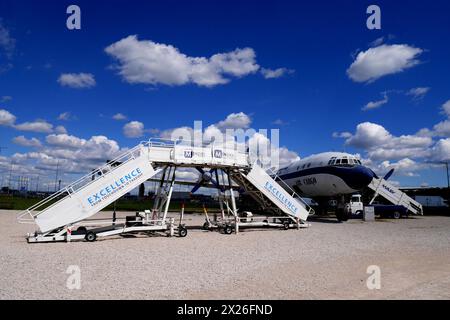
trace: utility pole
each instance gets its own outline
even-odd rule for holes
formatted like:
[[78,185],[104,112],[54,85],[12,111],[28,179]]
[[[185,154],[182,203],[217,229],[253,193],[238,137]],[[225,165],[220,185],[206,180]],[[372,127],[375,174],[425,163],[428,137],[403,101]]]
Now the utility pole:
[[58,159],[56,170],[55,185],[55,192],[59,191],[57,189],[58,176],[59,172],[59,161]]
[[38,173],[37,177],[36,188],[36,192],[40,191],[39,190],[39,185],[40,173]]
[[446,168],[447,180],[447,186],[449,190],[450,188],[450,179],[448,162],[443,162],[441,163],[445,164]]
[[13,166],[13,162],[11,159],[11,164],[10,169],[8,183],[8,194],[10,193],[11,189],[11,182],[12,174]]

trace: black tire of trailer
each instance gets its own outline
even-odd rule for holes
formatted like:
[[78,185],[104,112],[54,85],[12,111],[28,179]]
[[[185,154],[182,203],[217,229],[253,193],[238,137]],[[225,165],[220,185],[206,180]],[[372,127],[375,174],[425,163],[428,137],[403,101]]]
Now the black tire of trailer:
[[89,242],[93,242],[96,241],[97,237],[97,235],[92,231],[88,231],[85,236],[85,240]]
[[205,222],[202,227],[203,230],[209,230],[210,228],[210,226],[208,222]]
[[188,232],[187,233],[187,228],[183,226],[180,226],[178,230],[178,233],[180,237],[186,237]]
[[348,214],[347,214],[342,210],[338,210],[336,213],[336,218],[337,218],[339,222],[344,222],[348,221]]
[[230,225],[226,225],[223,229],[224,233],[228,235],[232,234],[232,230],[233,231],[231,226]]
[[78,227],[76,231],[80,233],[85,234],[87,233],[87,228],[83,226],[79,226],[81,227]]
[[395,211],[393,214],[393,218],[396,219],[400,219],[402,215],[401,214],[399,211]]
[[290,227],[290,223],[286,221],[284,222],[283,223],[283,228],[284,230],[288,230]]

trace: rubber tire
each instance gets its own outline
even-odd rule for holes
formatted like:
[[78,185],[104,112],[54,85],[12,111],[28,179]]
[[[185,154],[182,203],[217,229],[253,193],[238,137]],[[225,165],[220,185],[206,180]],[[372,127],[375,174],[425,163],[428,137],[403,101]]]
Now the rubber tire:
[[345,211],[343,210],[337,210],[336,213],[336,217],[339,222],[344,222],[348,221],[349,217],[349,214],[345,213]]
[[96,241],[97,236],[96,235],[94,232],[90,231],[88,231],[85,236],[85,240],[89,242],[93,242]]
[[187,233],[187,229],[184,227],[179,227],[178,231],[179,237],[186,237],[188,232]]
[[401,213],[397,211],[396,210],[393,214],[393,218],[396,219],[400,219],[401,217]]
[[81,232],[85,234],[87,233],[87,228],[83,226],[79,226],[81,227],[78,227],[76,231],[79,232]]
[[210,226],[208,222],[205,222],[202,227],[203,230],[209,230],[210,228]]
[[283,229],[285,230],[289,230],[290,226],[290,223],[288,222],[284,222],[283,225]]
[[232,230],[233,231],[231,226],[228,225],[223,228],[224,233],[228,235],[232,234]]

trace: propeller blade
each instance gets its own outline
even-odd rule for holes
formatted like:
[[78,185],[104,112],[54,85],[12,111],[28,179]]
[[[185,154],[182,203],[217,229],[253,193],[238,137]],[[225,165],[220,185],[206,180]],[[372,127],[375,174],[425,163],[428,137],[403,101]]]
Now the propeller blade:
[[369,168],[369,169],[372,173],[375,178],[378,179],[379,179],[379,178],[375,172]]
[[388,180],[392,175],[394,171],[394,168],[392,169],[385,175],[383,179],[386,180]]
[[203,184],[204,180],[203,182],[203,179],[201,180],[191,189],[191,193],[195,193]]

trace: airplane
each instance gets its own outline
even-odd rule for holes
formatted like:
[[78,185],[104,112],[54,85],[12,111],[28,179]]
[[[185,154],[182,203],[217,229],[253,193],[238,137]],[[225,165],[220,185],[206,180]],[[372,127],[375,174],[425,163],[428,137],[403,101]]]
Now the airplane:
[[[359,159],[355,156],[347,153],[337,152],[323,152],[325,153],[316,154],[294,162],[278,170],[275,175],[276,179],[282,180],[291,188],[301,196],[314,199],[318,204],[322,211],[327,210],[328,204],[330,200],[337,199],[342,205],[345,201],[345,197],[359,192],[369,185],[373,178],[378,178],[376,174],[369,168],[363,165]],[[348,216],[343,210],[339,210],[339,205],[336,211],[336,215],[339,221],[344,221],[348,220]],[[384,179],[386,180],[392,175],[393,169],[385,175]]]

